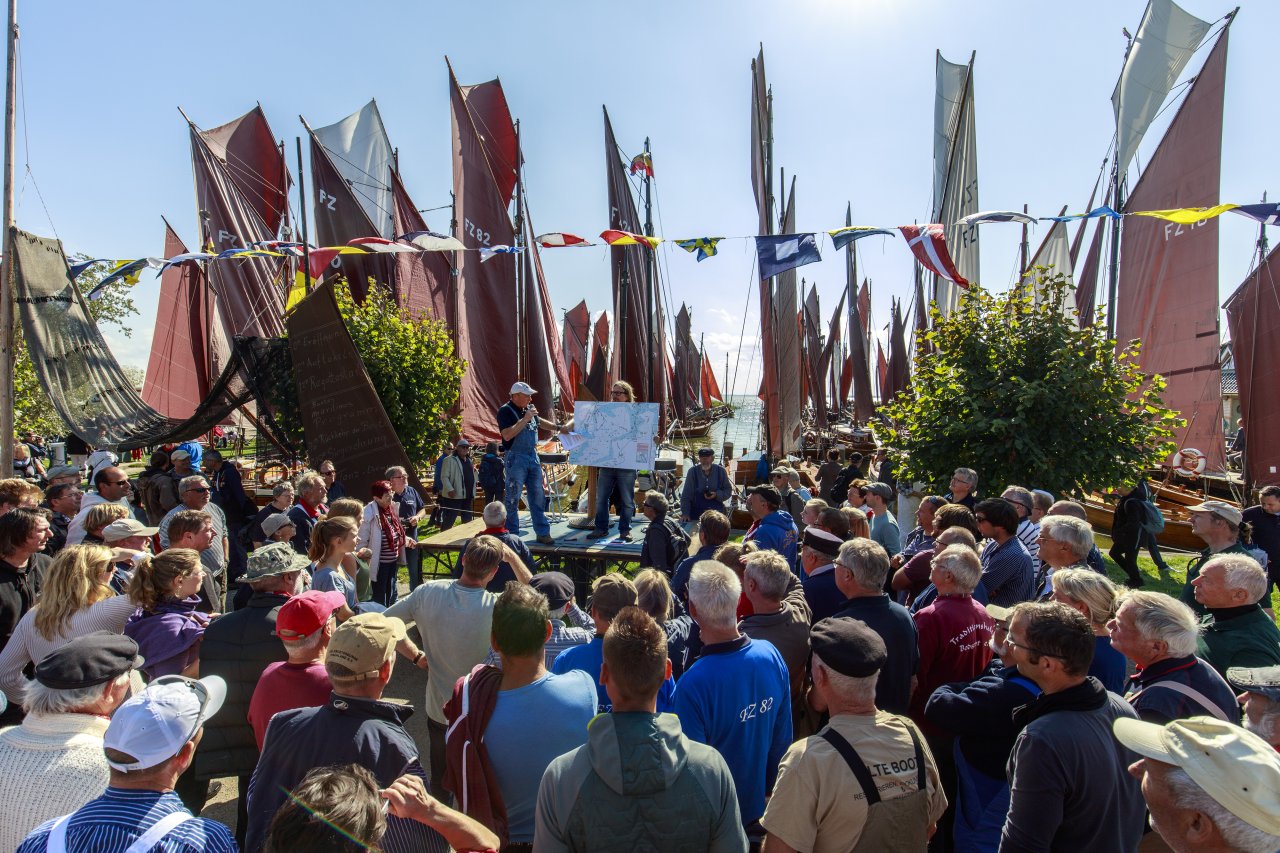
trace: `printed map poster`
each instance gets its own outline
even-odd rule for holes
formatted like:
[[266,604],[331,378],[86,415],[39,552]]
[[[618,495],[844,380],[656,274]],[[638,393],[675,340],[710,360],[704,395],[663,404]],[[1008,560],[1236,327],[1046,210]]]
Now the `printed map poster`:
[[659,403],[622,403],[579,401],[575,404],[573,432],[582,439],[582,443],[570,452],[570,463],[580,465],[638,470],[651,470],[656,459],[659,422]]

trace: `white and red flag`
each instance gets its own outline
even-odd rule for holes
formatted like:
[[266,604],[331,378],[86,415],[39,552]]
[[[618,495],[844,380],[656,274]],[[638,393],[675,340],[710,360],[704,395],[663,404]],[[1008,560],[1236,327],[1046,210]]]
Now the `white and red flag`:
[[589,241],[583,238],[572,234],[560,232],[553,232],[536,236],[535,240],[541,247],[545,248],[579,246],[588,246],[592,245]]
[[898,226],[900,230],[918,261],[929,271],[962,287],[968,288],[969,283],[957,270],[947,248],[944,227],[940,224]]

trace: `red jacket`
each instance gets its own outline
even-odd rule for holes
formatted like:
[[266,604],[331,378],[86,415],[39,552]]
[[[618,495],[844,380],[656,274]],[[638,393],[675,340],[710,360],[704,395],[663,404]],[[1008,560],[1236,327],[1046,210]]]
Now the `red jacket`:
[[485,731],[495,709],[503,672],[496,667],[481,664],[456,682],[452,698],[445,704],[444,711],[448,724],[445,749],[446,769],[443,786],[455,795],[459,810],[488,827],[497,834],[504,846],[508,842],[506,810],[498,782],[483,739]]

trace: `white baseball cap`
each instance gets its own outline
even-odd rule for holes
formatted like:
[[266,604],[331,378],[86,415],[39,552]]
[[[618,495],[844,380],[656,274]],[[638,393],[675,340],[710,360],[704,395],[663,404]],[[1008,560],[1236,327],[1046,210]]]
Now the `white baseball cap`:
[[526,382],[516,382],[511,388],[510,393],[511,395],[518,394],[533,395],[538,392]]
[[107,760],[111,767],[122,772],[139,770],[160,765],[177,754],[196,734],[200,727],[221,708],[225,700],[227,689],[225,681],[216,675],[196,680],[177,675],[157,677],[145,690],[123,703],[112,716],[104,737],[103,747],[132,756],[136,760],[126,764]]

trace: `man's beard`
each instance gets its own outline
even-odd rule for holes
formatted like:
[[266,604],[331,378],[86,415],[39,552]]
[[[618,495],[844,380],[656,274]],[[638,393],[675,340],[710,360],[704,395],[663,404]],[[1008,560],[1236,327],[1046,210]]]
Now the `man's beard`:
[[304,573],[299,572],[296,578],[292,594],[293,596],[301,595],[306,589],[306,581]]
[[1271,712],[1263,715],[1261,722],[1256,723],[1246,716],[1243,728],[1257,735],[1268,743],[1274,745],[1280,740],[1280,713]]

